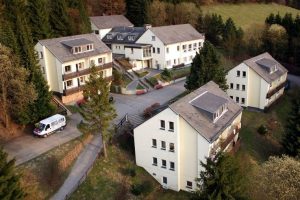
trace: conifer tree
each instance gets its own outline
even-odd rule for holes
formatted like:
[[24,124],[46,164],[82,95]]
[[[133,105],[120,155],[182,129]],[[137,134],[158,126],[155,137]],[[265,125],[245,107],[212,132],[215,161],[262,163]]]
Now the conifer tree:
[[31,28],[33,40],[36,43],[39,39],[43,39],[50,38],[51,34],[51,30],[49,22],[49,12],[47,9],[47,4],[46,0],[28,0],[28,6],[27,10],[29,18],[29,23]]
[[148,22],[147,15],[148,17],[147,12],[149,5],[149,0],[126,0],[126,17],[136,26],[142,26]]
[[205,169],[200,172],[200,176],[197,180],[199,187],[197,191],[194,194],[192,198],[194,200],[209,200],[207,199],[216,200],[223,200],[240,199],[244,199],[243,189],[244,189],[243,181],[243,177],[241,175],[238,163],[232,156],[225,154],[218,154],[213,160],[210,158],[206,158],[206,163],[201,162],[201,166]]
[[51,28],[55,37],[66,36],[71,35],[73,32],[72,27],[70,21],[70,19],[68,15],[67,8],[65,0],[52,0],[48,3],[50,4],[50,9],[49,20]]
[[206,40],[202,49],[201,49],[199,54],[197,53],[193,60],[191,68],[191,72],[189,76],[187,78],[185,86],[187,90],[194,90],[200,87],[208,82],[212,80],[219,85],[220,89],[227,90],[228,87],[226,81],[226,75],[225,71],[223,67],[221,67],[220,60],[220,59],[215,48],[212,44],[207,41]]
[[112,137],[111,132],[109,129],[111,122],[116,116],[115,110],[113,106],[109,101],[109,86],[108,82],[104,79],[102,71],[98,72],[94,65],[91,69],[91,73],[89,79],[84,86],[83,93],[84,97],[87,101],[82,107],[80,112],[86,122],[85,126],[86,130],[92,134],[97,134],[101,133],[103,141],[103,145],[104,153],[105,157],[107,157],[106,145],[109,139]]
[[16,176],[16,171],[14,167],[15,160],[10,160],[12,161],[7,162],[7,155],[1,148],[0,151],[0,199],[11,200],[19,200],[24,199],[25,195],[25,193],[22,189],[20,185],[20,178],[17,174]]
[[300,156],[300,92],[298,89],[292,100],[292,106],[291,110],[289,114],[289,117],[287,121],[286,130],[286,134],[284,135],[283,142],[283,146],[286,152],[287,153],[292,156]]

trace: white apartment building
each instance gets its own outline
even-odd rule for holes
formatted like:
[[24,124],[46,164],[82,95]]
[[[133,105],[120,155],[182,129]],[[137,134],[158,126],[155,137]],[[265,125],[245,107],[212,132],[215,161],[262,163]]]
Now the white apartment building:
[[106,16],[96,16],[90,17],[91,24],[91,28],[94,33],[101,39],[109,32],[113,29],[111,28],[123,26],[126,27],[132,27],[134,26],[125,16],[121,15],[108,15]]
[[227,91],[228,95],[243,107],[249,107],[256,108],[262,110],[267,108],[276,101],[279,97],[283,95],[286,82],[287,76],[288,71],[268,53],[264,53],[262,54],[244,61],[240,64],[229,71],[226,77],[229,88]]
[[220,151],[229,151],[233,149],[238,141],[241,124],[242,108],[229,97],[226,93],[221,90],[217,84],[212,81],[185,96],[172,104],[167,108],[134,129],[134,139],[136,160],[136,164],[142,167],[150,174],[165,188],[177,191],[182,190],[189,191],[193,191],[197,188],[195,180],[199,175],[202,168],[199,161],[205,162],[206,157],[212,158]]
[[152,44],[152,61],[151,67],[158,69],[171,68],[175,66],[182,65],[190,65],[197,52],[199,52],[201,47],[202,47],[205,39],[204,35],[198,32],[189,24],[182,24],[178,25],[172,25],[168,26],[152,27],[147,30],[136,42],[138,44]]
[[112,75],[112,55],[111,51],[96,35],[91,33],[92,34],[87,34],[64,37],[43,40],[39,40],[35,46],[35,50],[39,56],[39,61],[44,77],[49,85],[49,89],[56,95],[61,98],[63,103],[69,103],[74,102],[83,98],[82,91],[82,87],[89,78],[90,70],[91,66],[95,65],[97,70],[103,72],[103,76],[110,82]]

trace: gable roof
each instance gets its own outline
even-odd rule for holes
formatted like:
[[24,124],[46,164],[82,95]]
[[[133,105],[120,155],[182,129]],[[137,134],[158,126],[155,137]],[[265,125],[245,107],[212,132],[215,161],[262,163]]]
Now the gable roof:
[[[225,92],[221,90],[217,84],[211,81],[206,84],[182,98],[175,102],[168,107],[172,110],[179,115],[188,123],[200,134],[209,142],[211,143],[216,140],[221,133],[230,125],[231,125],[235,118],[242,112],[242,108],[229,97]],[[190,102],[191,102],[207,92],[208,92],[209,96],[205,96],[205,100],[206,101],[205,105],[210,107],[210,103],[207,103],[208,101],[221,100],[220,103],[227,103],[227,110],[217,121],[213,122],[205,113],[200,111],[197,107],[193,106]],[[218,101],[217,103],[211,103],[214,104],[219,105]]]
[[115,43],[120,44],[134,44],[143,34],[146,30],[146,28],[142,27],[127,27],[124,26],[120,27],[115,27],[108,33],[101,40],[107,44]]
[[[44,46],[59,60],[63,63],[66,62],[91,56],[93,56],[109,52],[111,52],[111,51],[95,34],[91,33],[90,34],[86,34],[71,36],[56,38],[51,39],[39,40],[39,43]],[[70,51],[70,47],[78,45],[88,44],[93,44],[95,50],[82,53],[74,54]]]
[[113,28],[119,26],[134,26],[125,16],[121,15],[109,15],[107,16],[96,16],[90,17],[90,21],[99,29],[106,29]]
[[189,24],[182,24],[178,25],[173,25],[165,26],[153,27],[149,29],[166,45],[181,42],[196,40],[205,38],[203,34],[200,33],[194,28]]
[[[277,61],[267,52],[264,53],[244,61],[242,62],[245,64],[253,70],[260,76],[268,83],[271,83],[276,80],[285,73],[289,71],[284,67]],[[273,66],[276,65],[278,70],[272,73],[269,73],[263,66],[269,67]]]

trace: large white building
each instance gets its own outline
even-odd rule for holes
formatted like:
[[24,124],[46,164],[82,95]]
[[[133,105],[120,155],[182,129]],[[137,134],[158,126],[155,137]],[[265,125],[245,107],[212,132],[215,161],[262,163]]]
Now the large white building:
[[209,157],[213,158],[218,151],[229,151],[235,146],[239,136],[239,131],[241,127],[242,108],[236,103],[224,92],[220,89],[218,85],[211,81],[205,85],[194,91],[172,104],[167,108],[134,129],[134,139],[136,160],[136,164],[142,167],[158,181],[163,187],[177,191],[181,190],[192,191],[196,189],[196,185],[195,178],[199,177],[199,174],[202,169],[200,161],[205,162],[205,158]]
[[82,86],[89,77],[91,65],[95,65],[98,71],[102,71],[104,76],[109,81],[111,80],[112,72],[112,55],[111,51],[96,35],[91,33],[92,34],[87,34],[64,37],[43,40],[39,40],[35,46],[35,50],[39,56],[39,61],[44,77],[49,85],[49,89],[56,95],[60,97],[63,103],[69,103],[74,102],[83,98],[82,91]]
[[146,67],[158,69],[171,68],[175,66],[183,66],[191,64],[193,59],[204,43],[204,36],[198,32],[189,24],[183,24],[179,25],[175,25],[155,27],[151,27],[151,25],[146,25],[143,27],[115,27],[101,40],[104,42],[111,48],[114,55],[128,58],[130,63],[134,66],[135,69],[148,68]]
[[152,68],[161,69],[167,68],[171,68],[178,65],[188,65],[192,63],[192,61],[196,54],[196,52],[199,52],[204,42],[205,38],[203,34],[201,34],[189,24],[182,24],[178,25],[174,25],[155,27],[150,28],[137,40],[137,44],[152,44]]
[[284,89],[286,83],[287,75],[288,71],[268,53],[264,53],[250,59],[244,61],[240,64],[234,68],[229,71],[226,77],[229,88],[227,91],[228,95],[243,107],[249,107],[256,108],[262,110],[269,107],[273,103],[281,96],[283,95]]
[[91,28],[94,33],[101,39],[109,32],[113,29],[111,28],[123,26],[126,27],[131,27],[135,26],[124,16],[122,15],[108,15],[106,16],[96,16],[90,17],[91,24]]

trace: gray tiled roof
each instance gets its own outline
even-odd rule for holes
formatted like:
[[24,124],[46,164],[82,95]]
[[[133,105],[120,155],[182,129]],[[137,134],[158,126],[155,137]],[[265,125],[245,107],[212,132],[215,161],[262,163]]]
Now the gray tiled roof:
[[[233,120],[242,112],[242,108],[229,97],[225,92],[221,90],[217,84],[211,81],[206,84],[182,98],[175,102],[169,106],[174,112],[178,114],[188,123],[200,134],[208,141],[212,143],[228,126],[232,124]],[[226,99],[227,105],[227,111],[214,123],[205,113],[200,111],[197,107],[193,106],[190,102],[205,92],[208,92],[213,95],[211,100],[213,101],[216,100],[215,96],[219,97],[218,102],[220,99],[224,99],[221,103]],[[208,106],[211,104],[205,104]]]
[[[142,27],[127,27],[123,26],[121,27],[117,27],[113,28],[108,34],[107,32],[106,36],[101,40],[107,44],[115,43],[120,44],[134,44],[141,36],[146,30],[146,28]],[[129,37],[132,37],[132,40],[129,40]],[[111,40],[110,38],[111,36]]]
[[204,92],[202,95],[196,98],[190,102],[192,105],[201,109],[209,112],[213,114],[214,113],[219,110],[221,106],[222,106],[228,102],[228,100],[224,98],[214,94],[210,92]]
[[[91,33],[92,34],[86,34],[71,36],[56,38],[51,39],[39,40],[39,43],[44,46],[59,60],[63,63],[66,62],[91,56],[93,56],[109,52],[111,52],[111,51],[96,35]],[[88,52],[75,54],[71,53],[70,48],[64,44],[67,43],[75,44],[73,43],[84,42],[82,41],[92,43],[94,46],[94,50]]]
[[93,44],[93,42],[84,38],[77,38],[79,39],[74,39],[70,40],[62,41],[62,43],[70,47],[73,47],[82,45]]
[[[284,67],[272,57],[269,53],[266,52],[257,56],[244,61],[242,62],[251,68],[252,69],[267,82],[270,83],[276,80],[285,73],[289,71]],[[273,73],[270,74],[262,65],[269,66],[273,65],[276,64],[278,69],[278,70]]]
[[100,29],[104,29],[113,28],[119,26],[133,26],[133,25],[125,16],[121,15],[109,15],[107,16],[96,16],[90,17],[90,21],[98,28]]
[[204,39],[204,35],[200,33],[194,28],[189,24],[182,24],[178,25],[171,25],[167,26],[153,27],[149,29],[165,44],[165,45],[170,44],[187,41],[190,41],[200,39]]

